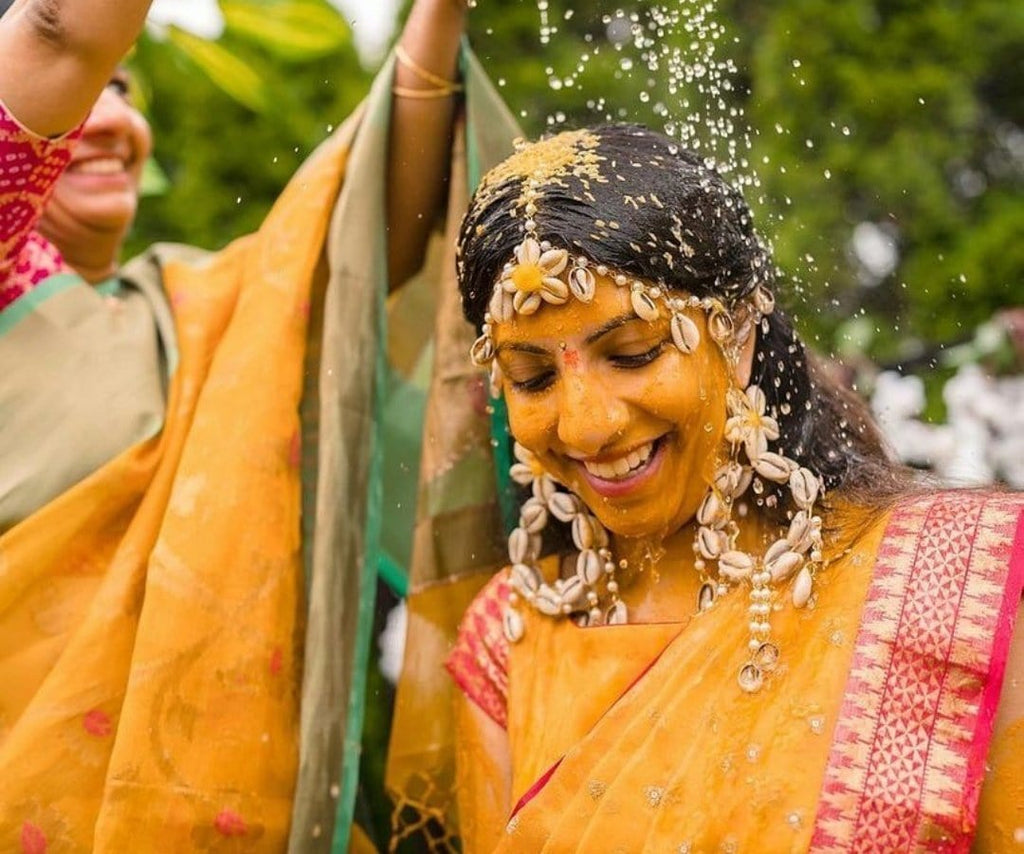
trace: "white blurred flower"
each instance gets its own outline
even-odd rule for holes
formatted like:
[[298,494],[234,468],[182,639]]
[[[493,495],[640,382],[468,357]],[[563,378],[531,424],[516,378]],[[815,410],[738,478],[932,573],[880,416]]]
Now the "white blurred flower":
[[406,604],[404,599],[388,613],[384,628],[378,640],[380,651],[379,665],[381,672],[387,680],[393,684],[397,684],[402,669],[404,654],[408,615]]
[[923,385],[919,378],[888,372],[879,375],[871,405],[880,426],[899,458],[908,464],[929,469],[950,485],[981,485],[1002,481],[1016,489],[1024,489],[1024,377],[992,378],[977,364],[965,364],[943,389],[948,424],[942,425],[927,424],[918,419],[925,405]]
[[867,221],[858,224],[854,229],[851,240],[851,246],[854,255],[861,267],[861,280],[864,285],[874,287],[894,271],[899,263],[899,252],[895,232],[891,227]]
[[205,39],[216,40],[223,33],[225,25],[224,19],[216,0],[154,0],[147,19],[151,29],[159,30],[172,25]]

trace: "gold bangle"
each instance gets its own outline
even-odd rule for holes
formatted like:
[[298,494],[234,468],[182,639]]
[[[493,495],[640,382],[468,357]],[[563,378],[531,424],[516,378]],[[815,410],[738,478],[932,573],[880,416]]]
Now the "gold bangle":
[[453,88],[421,89],[415,89],[407,87],[393,86],[392,93],[397,96],[412,99],[424,100],[445,98],[457,93],[460,89]]
[[454,81],[450,81],[423,68],[415,62],[401,44],[397,44],[394,50],[396,58],[399,62],[423,82],[435,86],[439,90],[443,90],[445,94],[462,91],[462,85]]

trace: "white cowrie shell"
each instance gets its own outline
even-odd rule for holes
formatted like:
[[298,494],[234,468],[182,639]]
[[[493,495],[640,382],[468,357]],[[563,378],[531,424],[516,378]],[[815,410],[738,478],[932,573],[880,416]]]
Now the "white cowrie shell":
[[713,477],[713,483],[716,489],[724,495],[732,495],[742,475],[743,467],[733,461],[720,467],[715,473]]
[[547,503],[549,510],[555,518],[564,523],[569,523],[580,512],[581,506],[578,498],[574,495],[564,492],[556,491],[548,498]]
[[598,554],[593,549],[587,549],[580,552],[577,558],[576,567],[577,576],[588,585],[595,585],[603,574],[603,564]]
[[489,373],[489,393],[492,398],[497,398],[501,397],[503,386],[503,375],[501,371],[500,366],[497,360],[492,360]]
[[561,305],[568,301],[570,291],[567,285],[560,280],[549,277],[544,277],[543,284],[540,294],[542,299],[547,302],[554,305]]
[[518,527],[510,533],[508,544],[509,558],[513,564],[523,563],[530,559],[529,558],[531,536],[524,528]]
[[659,317],[659,311],[657,306],[649,295],[644,290],[633,290],[630,295],[631,302],[634,312],[642,319],[649,322],[655,322]]
[[517,484],[525,485],[532,484],[535,477],[533,469],[527,463],[517,462],[510,467],[510,476]]
[[541,575],[537,569],[524,563],[514,563],[511,568],[511,576],[513,583],[524,596],[527,592],[535,593],[539,590],[543,582]]
[[521,616],[514,608],[505,608],[503,616],[503,628],[505,636],[510,643],[516,643],[522,639],[524,632],[524,624]]
[[561,602],[561,598],[559,594],[547,585],[543,585],[534,598],[533,603],[537,610],[547,616],[557,616],[562,614]]
[[818,479],[811,471],[806,468],[801,467],[792,472],[789,481],[789,485],[793,498],[797,505],[803,509],[809,509],[816,500],[819,487]]
[[761,456],[767,452],[768,440],[763,430],[747,430],[744,439],[744,447],[749,460],[753,463],[757,461]]
[[548,476],[542,475],[535,478],[532,485],[532,490],[533,496],[547,505],[551,496],[555,493],[556,487],[555,482]]
[[513,312],[513,302],[512,295],[502,287],[498,286],[495,290],[489,304],[489,310],[495,322],[503,322],[511,319]]
[[778,483],[786,483],[789,479],[792,469],[790,462],[780,454],[772,452],[766,452],[761,454],[753,464],[754,469],[765,479]]
[[581,550],[592,549],[595,545],[594,527],[588,515],[584,513],[579,513],[572,519],[572,538],[577,548]]
[[695,322],[684,314],[677,313],[672,315],[670,327],[671,334],[674,345],[683,353],[690,354],[696,350],[700,342],[700,332]]
[[470,353],[472,361],[478,366],[482,367],[487,365],[494,356],[494,351],[493,344],[489,336],[482,335],[477,338],[472,346]]
[[702,526],[698,529],[697,542],[699,552],[704,559],[709,560],[717,559],[723,552],[727,544],[727,538],[724,532],[710,529]]
[[733,337],[734,329],[734,324],[731,316],[724,309],[714,309],[710,315],[708,321],[708,329],[713,339],[720,344],[726,343]]
[[766,561],[765,568],[771,575],[773,581],[780,582],[788,578],[803,562],[803,557],[797,553],[792,551],[786,551],[774,559],[770,562]]
[[536,498],[532,497],[523,504],[520,513],[520,526],[532,534],[537,534],[544,528],[547,522],[547,510],[545,504]]
[[750,406],[756,413],[764,413],[767,403],[766,397],[763,390],[757,385],[752,385],[747,387],[745,394],[748,400]]
[[526,293],[518,290],[513,297],[513,305],[515,312],[525,316],[535,313],[541,305],[543,301],[539,293],[535,292]]
[[596,291],[596,282],[593,274],[588,268],[576,266],[571,272],[569,278],[569,287],[574,296],[580,301],[584,303],[588,303],[592,301]]
[[764,560],[766,565],[777,558],[781,555],[790,550],[790,545],[787,539],[783,538],[775,541],[768,549],[765,554]]
[[614,603],[608,610],[606,617],[606,623],[609,625],[624,625],[627,621],[628,614],[626,605],[621,600]]
[[790,524],[786,538],[792,550],[802,553],[809,548],[811,541],[812,524],[808,512],[800,509],[794,516]]
[[813,579],[810,572],[806,566],[799,572],[793,586],[792,595],[792,599],[793,603],[796,608],[803,608],[809,600],[812,590]]
[[742,466],[740,478],[735,489],[730,497],[737,498],[743,494],[749,488],[753,478],[753,470]]
[[709,583],[705,583],[701,585],[698,594],[698,610],[701,612],[705,611],[712,607],[716,598],[715,586]]
[[726,521],[726,513],[722,503],[715,492],[711,491],[705,497],[698,509],[697,514],[697,520],[699,524],[712,527],[718,527]]
[[747,578],[752,574],[754,567],[754,560],[744,552],[734,550],[723,553],[720,557],[718,563],[719,573],[731,581],[739,581]]
[[569,606],[573,609],[586,602],[588,592],[589,588],[579,576],[573,575],[565,580],[561,592],[562,603]]
[[768,288],[763,285],[758,285],[751,297],[751,300],[755,308],[763,315],[768,315],[773,312],[775,305],[775,299],[773,294]]

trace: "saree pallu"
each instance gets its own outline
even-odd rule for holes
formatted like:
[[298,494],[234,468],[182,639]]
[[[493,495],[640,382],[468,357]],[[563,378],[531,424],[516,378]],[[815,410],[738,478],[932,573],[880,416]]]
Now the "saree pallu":
[[[159,433],[129,448],[4,533],[0,546],[0,850],[36,853],[74,851],[306,851],[348,847],[362,717],[362,684],[375,586],[372,476],[387,269],[383,210],[391,73],[387,65],[366,105],[299,170],[257,233],[202,261],[159,250],[127,273],[158,280],[173,310],[178,354]],[[314,596],[305,610],[307,582]]]
[[[377,571],[388,549],[400,551],[403,513],[391,505],[383,471],[391,435],[411,432],[408,423],[389,434],[383,416],[430,368],[434,343],[423,317],[436,310],[438,294],[455,292],[437,251],[417,283],[386,304],[385,187],[393,63],[387,62],[364,105],[296,174],[258,232],[209,257],[161,246],[123,271],[143,292],[162,291],[173,313],[167,406],[140,428],[146,436],[0,535],[0,851],[346,851],[372,848],[353,823]],[[482,170],[512,146],[507,112],[466,51],[467,113],[464,150]],[[426,293],[413,337],[402,319]],[[490,475],[488,455],[476,454],[466,464]],[[455,503],[426,501],[423,514],[446,510]],[[453,189],[452,204],[465,205],[465,194]],[[454,178],[467,165],[456,156]]]
[[925,496],[903,503],[859,538],[854,549],[820,576],[814,607],[800,611],[787,606],[772,617],[772,634],[783,660],[756,695],[743,694],[735,678],[746,653],[746,600],[733,594],[685,623],[616,626],[588,630],[528,613],[525,639],[510,648],[508,712],[515,806],[498,852],[711,852],[968,851],[974,836],[980,787],[1024,573],[1024,528],[1020,498],[964,492]]

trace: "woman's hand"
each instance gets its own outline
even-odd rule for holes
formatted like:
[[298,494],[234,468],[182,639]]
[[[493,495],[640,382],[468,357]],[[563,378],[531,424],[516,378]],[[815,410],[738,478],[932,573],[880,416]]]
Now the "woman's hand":
[[390,287],[398,287],[422,265],[427,241],[445,197],[452,127],[458,94],[458,48],[465,24],[467,6],[463,0],[417,0],[398,42],[401,49],[395,69],[388,180],[388,250]]
[[0,99],[25,126],[41,136],[56,136],[68,131],[83,120],[109,81],[118,63],[141,31],[151,0],[18,0],[0,20]]

